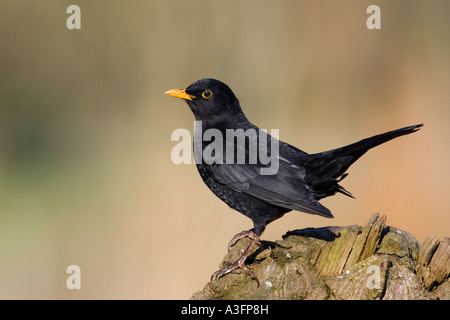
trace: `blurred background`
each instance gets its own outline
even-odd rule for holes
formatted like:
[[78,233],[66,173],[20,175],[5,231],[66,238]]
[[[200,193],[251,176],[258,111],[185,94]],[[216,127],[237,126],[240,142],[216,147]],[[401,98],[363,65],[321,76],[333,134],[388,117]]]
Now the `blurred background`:
[[[331,1],[204,1],[105,1],[18,0],[0,2],[0,298],[43,299],[185,299],[204,286],[225,254],[227,243],[234,234],[252,227],[252,221],[224,205],[203,184],[194,165],[174,165],[171,160],[171,132],[179,127],[193,131],[193,115],[183,101],[162,95],[167,89],[184,88],[199,78],[212,77],[226,82],[235,91],[249,119],[262,128],[279,129],[281,139],[311,153],[332,149],[388,130],[424,122],[423,130],[388,143],[369,152],[351,167],[343,185],[356,196],[355,200],[340,195],[320,201],[336,215],[334,221],[293,211],[269,225],[262,239],[275,241],[289,230],[330,225],[364,225],[374,211],[387,215],[387,224],[410,232],[422,243],[427,235],[449,236],[450,222],[449,172],[450,108],[450,3],[446,1],[367,1],[353,0]],[[66,289],[66,268],[73,263],[81,267],[81,290]],[[367,7],[373,3],[381,7],[381,30],[366,29]],[[67,9],[72,3],[81,6],[81,30],[66,29]]]

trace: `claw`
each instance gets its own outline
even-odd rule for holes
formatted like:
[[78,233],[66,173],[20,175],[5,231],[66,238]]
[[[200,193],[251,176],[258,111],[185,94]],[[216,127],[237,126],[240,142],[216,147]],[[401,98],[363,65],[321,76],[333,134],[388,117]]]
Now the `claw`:
[[245,271],[252,279],[256,281],[257,285],[258,288],[260,284],[260,283],[257,277],[254,272],[249,269],[242,260],[242,258],[232,264],[224,267],[213,273],[212,277],[211,275],[211,280],[216,279],[216,281],[218,281],[220,277],[221,277],[237,269],[241,269]]
[[240,239],[246,237],[246,236],[251,237],[252,241],[247,248],[241,257],[235,262],[230,265],[224,267],[213,273],[211,280],[215,278],[218,281],[220,277],[221,277],[239,268],[244,270],[251,278],[257,282],[258,288],[260,284],[257,277],[245,264],[246,259],[250,254],[255,244],[259,243],[259,237],[254,233],[253,229],[251,229],[240,233],[234,236],[228,245],[229,249]]

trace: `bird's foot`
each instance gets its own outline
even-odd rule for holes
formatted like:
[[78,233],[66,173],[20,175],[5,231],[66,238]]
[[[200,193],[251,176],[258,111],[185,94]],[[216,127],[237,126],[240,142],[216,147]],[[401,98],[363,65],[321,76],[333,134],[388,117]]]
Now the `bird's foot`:
[[251,278],[257,282],[257,286],[259,287],[259,281],[255,274],[249,269],[245,263],[246,259],[251,253],[253,248],[259,241],[259,236],[255,234],[253,230],[248,230],[236,235],[230,242],[230,243],[246,236],[251,236],[252,240],[248,247],[239,259],[235,262],[230,265],[224,267],[217,271],[213,273],[211,279],[219,280],[219,278],[237,269],[243,269]]
[[[257,237],[254,231],[254,229],[250,229],[239,233],[237,234],[229,241],[228,246],[228,252],[230,251],[231,247],[235,245],[237,242],[239,240],[246,237],[251,238],[249,239],[253,240]],[[261,243],[259,239],[257,242],[257,244],[261,246]]]
[[258,288],[260,284],[258,279],[254,272],[249,269],[247,265],[245,265],[245,260],[246,256],[243,260],[242,257],[239,260],[232,264],[224,267],[213,273],[211,280],[216,279],[217,281],[221,277],[237,269],[241,269],[245,271],[252,279],[256,281]]

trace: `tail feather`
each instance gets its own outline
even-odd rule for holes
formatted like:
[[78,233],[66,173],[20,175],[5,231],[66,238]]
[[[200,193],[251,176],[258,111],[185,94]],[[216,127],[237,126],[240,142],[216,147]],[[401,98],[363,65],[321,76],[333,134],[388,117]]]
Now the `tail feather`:
[[345,195],[349,197],[354,199],[355,197],[347,190],[343,187],[338,184],[336,184],[336,191]]
[[327,152],[334,158],[334,159],[349,156],[353,157],[353,160],[350,165],[370,149],[386,142],[395,138],[415,132],[421,128],[424,124],[417,124],[419,125],[410,126],[391,131],[381,134],[370,137],[349,145],[336,149]]
[[395,138],[415,132],[424,124],[409,126],[370,137],[349,145],[320,153],[310,155],[310,159],[306,165],[309,169],[305,171],[312,173],[307,178],[309,183],[315,188],[317,198],[322,198],[333,194],[339,192],[351,197],[353,197],[350,193],[337,183],[346,176],[345,172],[351,165],[370,149]]

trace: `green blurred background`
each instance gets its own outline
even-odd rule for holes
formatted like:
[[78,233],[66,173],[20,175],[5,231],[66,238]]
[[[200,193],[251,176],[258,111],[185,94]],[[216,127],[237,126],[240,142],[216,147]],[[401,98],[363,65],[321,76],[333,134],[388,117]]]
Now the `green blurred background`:
[[[14,0],[0,3],[0,298],[114,298],[185,299],[204,286],[226,252],[226,244],[235,233],[253,227],[249,219],[232,210],[214,196],[201,181],[194,165],[174,165],[171,161],[171,132],[177,128],[193,129],[193,115],[184,102],[162,95],[165,90],[184,87],[203,77],[215,77],[232,86],[250,120],[261,128],[280,128],[280,138],[310,153],[338,147],[381,132],[412,124],[426,123],[422,131],[388,143],[368,153],[350,169],[350,175],[342,184],[356,196],[356,201],[340,195],[321,201],[336,215],[334,221],[293,211],[269,226],[262,238],[274,241],[289,230],[330,225],[364,224],[374,211],[387,215],[387,224],[409,231],[422,243],[427,235],[449,236],[449,171],[450,67],[450,1],[349,1],[205,1],[108,1]],[[366,8],[373,3],[381,7],[382,30],[366,29]],[[81,266],[81,290],[66,289],[66,267],[72,264]],[[72,3],[81,6],[81,30],[66,29],[67,7]]]

